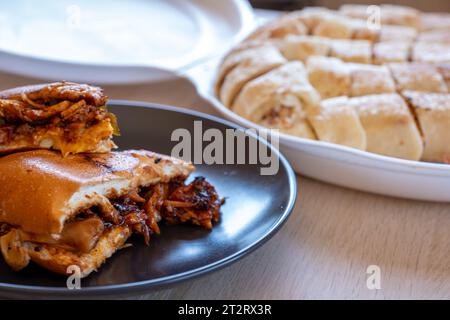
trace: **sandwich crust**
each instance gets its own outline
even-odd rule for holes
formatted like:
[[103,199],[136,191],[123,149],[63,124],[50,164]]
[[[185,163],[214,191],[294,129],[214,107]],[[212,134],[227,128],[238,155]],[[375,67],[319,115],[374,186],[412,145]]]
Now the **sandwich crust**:
[[30,85],[5,90],[0,92],[0,99],[9,99],[13,100],[24,101],[23,94],[26,94],[27,97],[32,100],[49,100],[53,99],[60,100],[66,100],[76,102],[83,99],[90,104],[97,107],[102,106],[106,104],[107,98],[104,94],[101,88],[85,84],[81,84],[69,82],[57,82],[53,83]]
[[119,134],[115,116],[106,110],[107,99],[101,88],[87,85],[68,82],[57,82],[53,83],[34,85],[5,90],[0,92],[0,153],[4,154],[14,152],[33,149],[54,149],[59,150],[65,155],[72,153],[91,152],[107,152],[116,147],[112,140],[113,134]]
[[23,231],[38,234],[57,235],[62,231],[65,221],[81,210],[99,204],[112,194],[119,196],[127,193],[137,187],[168,181],[172,178],[179,176],[187,177],[194,169],[193,165],[180,160],[146,151],[133,150],[100,154],[85,154],[73,155],[63,158],[56,152],[45,150],[36,150],[13,154],[0,158],[0,222],[15,226],[20,226]]
[[57,247],[43,244],[31,243],[27,243],[28,253],[31,260],[44,268],[56,273],[64,275],[68,275],[68,268],[75,265],[79,267],[81,273],[80,276],[85,277],[97,269],[118,250],[123,247],[131,235],[131,229],[125,226],[116,226],[107,231],[101,236],[96,245],[89,253],[78,253],[70,251]]

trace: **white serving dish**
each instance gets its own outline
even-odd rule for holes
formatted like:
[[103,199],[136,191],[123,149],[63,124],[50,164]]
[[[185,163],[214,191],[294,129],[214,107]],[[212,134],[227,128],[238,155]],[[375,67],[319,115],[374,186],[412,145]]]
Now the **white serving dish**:
[[246,0],[213,1],[209,0],[75,0],[13,0],[15,1],[0,1],[0,70],[27,76],[51,80],[67,80],[100,84],[118,84],[165,80],[189,67],[223,52],[237,42],[254,27],[253,11]]
[[[296,172],[305,176],[338,185],[355,189],[389,196],[421,200],[444,202],[450,202],[450,165],[404,160],[375,154],[343,146],[320,141],[314,141],[284,134],[280,134],[280,149],[290,162]],[[204,66],[194,68],[188,72],[187,77],[195,83],[200,95],[212,104],[215,110],[228,119],[246,128],[263,128],[239,116],[228,109],[214,96],[214,81],[220,59],[215,59]]]

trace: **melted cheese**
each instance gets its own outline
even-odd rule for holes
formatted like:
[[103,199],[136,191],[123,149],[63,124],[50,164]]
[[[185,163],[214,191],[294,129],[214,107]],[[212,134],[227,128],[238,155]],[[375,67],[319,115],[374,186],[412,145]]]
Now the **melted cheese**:
[[[107,141],[112,135],[113,129],[110,122],[104,121],[85,129],[82,135],[74,142],[67,141],[64,137],[62,128],[56,127],[37,135],[35,139],[36,144],[42,147],[49,147],[60,150],[64,156],[73,153],[91,152],[95,151],[100,152],[108,151],[114,146],[113,142]],[[103,145],[99,144],[103,143]]]

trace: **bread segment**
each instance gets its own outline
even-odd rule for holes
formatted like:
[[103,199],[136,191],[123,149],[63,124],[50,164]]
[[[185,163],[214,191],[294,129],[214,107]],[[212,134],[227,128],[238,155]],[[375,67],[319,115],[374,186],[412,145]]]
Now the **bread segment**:
[[413,91],[405,91],[401,93],[407,100],[415,113],[421,128],[424,137],[425,147],[422,159],[424,161],[450,163],[450,94],[436,93],[428,93]]
[[[394,25],[398,25],[409,26],[414,28],[418,28],[421,24],[420,17],[420,12],[412,7],[396,5],[383,4],[377,7],[380,8],[380,16],[382,24]],[[370,16],[374,14],[374,10],[370,10],[369,5],[348,4],[344,4],[339,8],[339,12],[346,16],[360,19],[367,20]]]
[[[427,42],[446,43],[450,43],[450,26],[449,29],[445,30],[439,30],[441,29],[427,31],[419,34],[418,38],[417,39],[418,42]],[[450,17],[449,15],[449,19],[450,21]]]
[[279,129],[283,132],[297,136],[312,139],[316,138],[307,120],[306,115],[307,110],[315,106],[319,101],[319,95],[309,83],[307,80],[306,70],[301,62],[290,62],[263,75],[247,83],[233,105],[231,109],[239,115],[256,123],[272,128]]
[[315,108],[309,112],[309,118],[319,140],[338,144],[363,150],[366,150],[367,144],[366,135],[359,118],[358,114],[350,103],[348,97],[338,97],[335,98],[324,100]]
[[310,56],[326,56],[329,54],[330,48],[329,40],[325,38],[312,36],[290,36],[275,43],[285,58],[289,60],[299,60],[305,63]]
[[443,78],[436,68],[432,65],[420,63],[390,63],[388,66],[396,82],[397,88],[400,91],[407,90],[411,90],[429,92],[447,92],[447,88]]
[[312,34],[316,36],[320,36],[335,39],[351,39],[353,34],[353,26],[350,20],[346,18],[336,14],[330,14],[319,21],[312,31]]
[[391,76],[387,67],[383,66],[370,65],[360,64],[347,64],[350,70],[351,78],[351,89],[350,94],[352,97],[368,95],[372,94],[391,93],[395,92],[395,85],[394,81]]
[[218,90],[221,101],[227,106],[230,107],[234,99],[245,84],[249,81],[283,64],[286,60],[274,46],[268,45],[264,45],[264,46],[252,48],[232,53],[227,57],[225,59],[219,74]]
[[379,95],[370,95],[362,97],[358,97],[350,99],[350,103],[355,109],[359,116],[367,138],[367,151],[393,157],[410,160],[420,160],[423,152],[423,142],[419,130],[416,125],[413,116],[404,100],[397,94],[383,94]]
[[423,31],[436,30],[445,30],[449,31],[450,29],[450,13],[440,12],[423,12],[421,15],[421,30]]
[[384,64],[392,62],[406,62],[409,60],[411,48],[411,43],[406,41],[386,41],[382,42],[374,43],[373,50],[373,64]]
[[286,37],[290,35],[305,35],[309,32],[307,28],[300,19],[294,15],[287,14],[276,20],[270,22],[254,31],[251,35],[247,37],[246,41],[259,40],[273,39],[277,39]]
[[369,41],[361,40],[330,40],[331,47],[330,56],[338,58],[345,62],[353,62],[357,63],[370,64],[372,61],[372,45]]
[[316,56],[308,58],[307,65],[308,76],[310,82],[319,93],[322,99],[326,99],[338,96],[346,96],[350,95],[351,85],[351,77],[350,70],[345,63],[340,60],[341,59]]
[[450,43],[436,42],[418,42],[414,44],[412,54],[412,60],[417,62],[434,63],[450,63]]
[[380,66],[351,63],[345,63],[336,58],[320,57],[313,56],[309,59],[307,65],[309,80],[313,86],[317,89],[323,99],[339,96],[361,96],[370,94],[387,93],[395,92],[395,84],[388,70],[385,66]]
[[380,31],[380,37],[379,42],[392,41],[399,41],[412,43],[416,38],[418,33],[416,29],[409,27],[393,25],[382,25]]

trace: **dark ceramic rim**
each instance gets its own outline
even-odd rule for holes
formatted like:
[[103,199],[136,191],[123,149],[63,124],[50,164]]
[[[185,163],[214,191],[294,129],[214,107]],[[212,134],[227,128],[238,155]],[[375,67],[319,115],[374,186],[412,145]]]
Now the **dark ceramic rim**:
[[[133,294],[138,294],[165,285],[174,284],[183,281],[201,276],[220,269],[237,261],[261,246],[271,238],[285,223],[293,210],[296,201],[297,189],[295,173],[286,158],[275,148],[267,142],[258,137],[254,137],[270,148],[279,158],[280,162],[287,173],[290,193],[288,202],[277,222],[268,229],[264,235],[245,248],[231,255],[209,264],[202,267],[169,276],[136,282],[122,284],[101,286],[84,288],[80,290],[70,290],[60,287],[54,287],[23,285],[19,285],[6,283],[0,283],[0,292],[2,295],[23,296],[42,295],[63,298],[77,297],[82,298],[85,296],[103,296]],[[176,112],[193,116],[222,124],[235,129],[244,129],[244,128],[221,118],[200,112],[182,108],[152,103],[124,100],[111,100],[108,105],[146,108]]]

